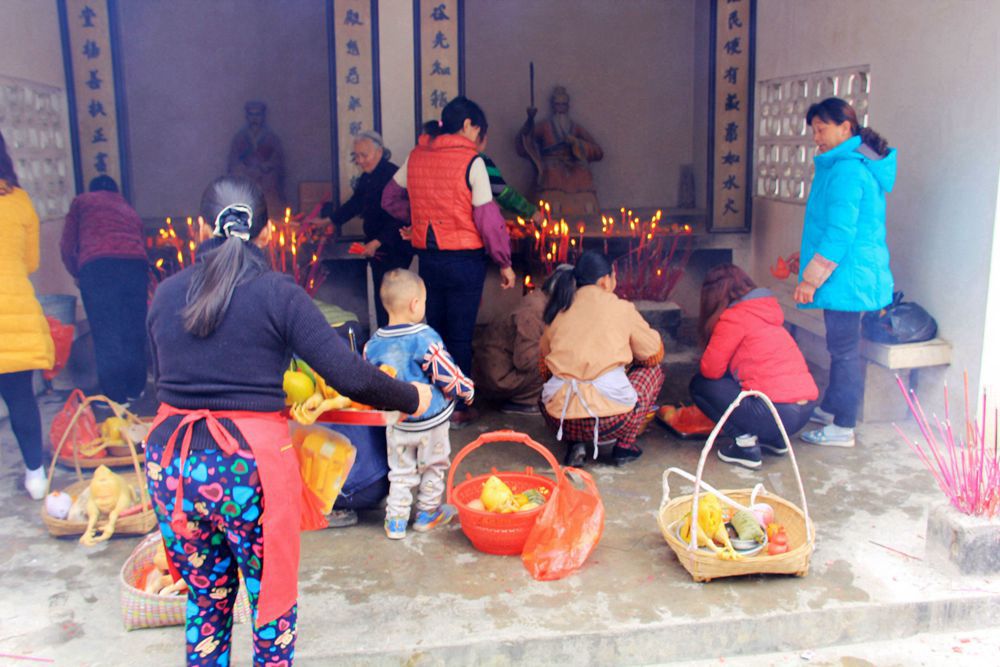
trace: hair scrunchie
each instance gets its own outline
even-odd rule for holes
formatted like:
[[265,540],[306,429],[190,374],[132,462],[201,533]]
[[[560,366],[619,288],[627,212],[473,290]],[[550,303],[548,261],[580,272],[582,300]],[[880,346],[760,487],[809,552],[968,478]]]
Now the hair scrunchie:
[[235,237],[245,241],[249,241],[253,217],[253,209],[245,204],[236,203],[223,208],[215,219],[213,231],[213,236],[226,238]]

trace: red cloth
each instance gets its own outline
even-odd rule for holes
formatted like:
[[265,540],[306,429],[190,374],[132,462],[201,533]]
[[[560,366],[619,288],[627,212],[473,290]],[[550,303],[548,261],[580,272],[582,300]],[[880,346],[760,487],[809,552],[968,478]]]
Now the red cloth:
[[68,272],[77,278],[80,268],[90,261],[101,258],[130,259],[147,259],[144,243],[142,221],[138,214],[118,192],[96,191],[79,195],[74,199],[66,216],[60,244],[62,258]]
[[745,390],[759,390],[778,403],[791,403],[818,398],[819,392],[797,345],[783,325],[784,317],[777,299],[767,290],[755,290],[742,300],[733,303],[719,318],[700,363],[700,373],[709,379],[719,379],[729,371]]
[[412,231],[411,241],[414,248],[427,249],[428,227],[432,226],[437,246],[439,250],[469,250],[483,248],[483,241],[473,219],[472,193],[467,180],[469,166],[478,155],[475,145],[463,136],[448,134],[431,139],[427,134],[420,136],[418,146],[412,150],[407,162],[406,186],[410,200]]
[[[327,525],[314,499],[302,497],[309,493],[302,483],[299,463],[291,441],[287,420],[279,413],[235,411],[183,410],[162,403],[150,430],[155,430],[168,416],[179,415],[185,416],[167,442],[162,460],[171,461],[178,434],[185,432],[181,444],[179,469],[183,470],[190,443],[192,430],[188,425],[204,419],[215,442],[227,453],[235,452],[240,445],[217,420],[225,418],[232,420],[249,445],[257,464],[263,491],[264,505],[262,518],[264,549],[263,569],[256,626],[261,627],[283,615],[297,601],[297,576],[299,563],[300,531],[322,528]],[[186,529],[186,516],[183,512],[183,480],[177,486],[177,497],[171,523],[175,532],[182,537]]]

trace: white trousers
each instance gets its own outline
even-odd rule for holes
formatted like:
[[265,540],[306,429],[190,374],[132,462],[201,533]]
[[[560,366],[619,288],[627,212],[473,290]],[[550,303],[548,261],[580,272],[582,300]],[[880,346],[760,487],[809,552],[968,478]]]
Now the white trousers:
[[403,431],[388,425],[386,433],[390,488],[387,503],[386,516],[390,518],[409,518],[413,499],[412,488],[418,485],[416,507],[418,511],[434,511],[442,504],[445,490],[445,478],[450,462],[449,421],[425,431]]

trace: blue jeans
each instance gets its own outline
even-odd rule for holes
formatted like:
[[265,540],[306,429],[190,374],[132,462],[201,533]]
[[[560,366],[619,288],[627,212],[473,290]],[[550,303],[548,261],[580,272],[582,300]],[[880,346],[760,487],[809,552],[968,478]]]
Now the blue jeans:
[[472,341],[486,274],[486,254],[482,251],[421,251],[419,255],[419,274],[425,283],[427,291],[426,318],[428,325],[441,335],[445,346],[465,375],[471,377],[472,367]]
[[823,410],[834,415],[834,424],[842,427],[853,428],[856,424],[859,405],[864,392],[864,381],[859,349],[861,312],[824,310],[824,320],[826,328],[826,343],[831,359],[829,384],[821,404]]

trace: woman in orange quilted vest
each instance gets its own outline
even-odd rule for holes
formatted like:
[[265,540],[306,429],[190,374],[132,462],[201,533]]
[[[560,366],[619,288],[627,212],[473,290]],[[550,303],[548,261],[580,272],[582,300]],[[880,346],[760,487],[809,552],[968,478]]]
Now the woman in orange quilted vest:
[[3,138],[0,133],[0,301],[4,303],[3,315],[0,319],[0,337],[3,341],[0,351],[0,394],[7,406],[13,431],[20,447],[26,469],[24,487],[34,500],[45,496],[46,481],[42,458],[42,424],[32,385],[34,369],[51,369],[54,362],[54,347],[49,328],[28,276],[39,268],[39,220],[28,194],[21,188]]
[[[431,124],[383,192],[382,207],[393,216],[410,224],[409,237],[419,257],[419,272],[427,287],[426,319],[428,324],[441,334],[446,346],[464,373],[470,376],[472,363],[472,340],[489,259],[499,267],[502,288],[507,289],[515,284],[515,275],[511,266],[510,238],[500,210],[493,198],[486,165],[477,148],[478,141],[486,136],[488,125],[485,114],[475,102],[460,96],[447,104],[437,125]],[[452,417],[452,425],[460,428],[476,418],[474,409],[456,410]]]

